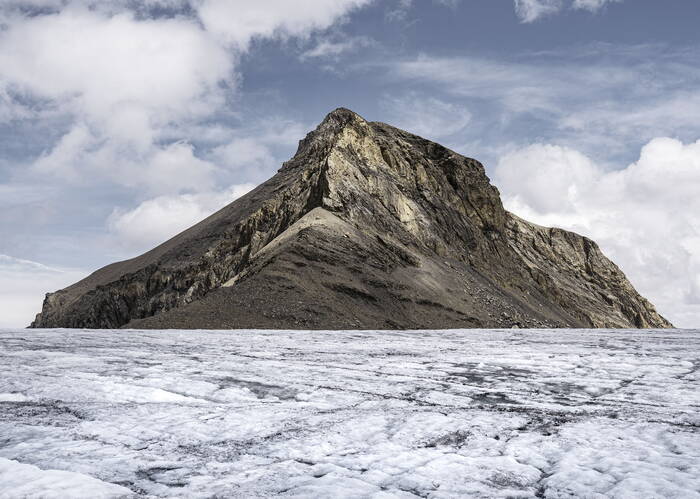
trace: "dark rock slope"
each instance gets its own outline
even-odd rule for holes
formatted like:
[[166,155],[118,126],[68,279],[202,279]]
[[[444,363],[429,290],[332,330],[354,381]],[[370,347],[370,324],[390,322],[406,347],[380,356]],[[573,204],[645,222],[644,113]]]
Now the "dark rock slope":
[[370,123],[347,109],[337,109],[300,143],[298,151],[273,178],[203,221],[139,257],[109,265],[70,287],[48,295],[33,327],[132,328],[330,328],[585,327],[672,327],[647,300],[639,295],[616,265],[607,259],[592,240],[567,231],[541,227],[523,220],[504,210],[497,189],[490,184],[481,164],[429,141],[382,123]]

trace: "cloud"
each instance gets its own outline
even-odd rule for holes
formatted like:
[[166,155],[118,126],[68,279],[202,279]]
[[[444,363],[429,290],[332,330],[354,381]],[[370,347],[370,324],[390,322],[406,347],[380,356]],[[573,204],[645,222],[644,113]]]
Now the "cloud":
[[114,141],[101,139],[92,132],[87,125],[78,123],[60,139],[53,149],[39,157],[32,166],[33,171],[42,176],[49,175],[63,181],[85,186],[93,183],[95,177],[105,179],[114,184],[152,194],[210,190],[215,186],[218,168],[213,164],[196,156],[192,145],[183,141],[162,145],[152,145],[143,149]]
[[447,7],[452,9],[456,9],[461,3],[462,0],[433,0],[433,3]]
[[[531,23],[560,12],[565,6],[564,0],[514,0],[515,13],[522,23]],[[608,4],[621,2],[624,0],[573,0],[570,7],[575,10],[586,10],[593,13],[598,11]]]
[[457,96],[473,98],[494,99],[510,112],[529,112],[539,110],[554,112],[560,109],[561,98],[583,100],[593,92],[605,91],[631,83],[637,75],[629,69],[601,63],[589,66],[583,72],[581,67],[587,64],[583,61],[572,62],[558,61],[556,66],[548,65],[546,72],[540,62],[515,62],[504,59],[485,59],[477,57],[432,57],[428,55],[421,55],[412,59],[388,62],[392,77],[418,82],[430,82],[440,85],[442,89]]
[[[161,148],[157,148],[149,160],[144,180],[152,192],[163,192],[202,191],[213,188],[215,184],[213,176],[217,168],[211,163],[198,158],[194,154],[194,149],[192,145],[185,142],[177,142]],[[124,183],[128,186],[137,187],[127,179]],[[128,171],[119,173],[119,176],[128,175]]]
[[[107,182],[159,194],[174,194],[186,191],[210,191],[221,178],[214,166],[194,154],[187,131],[196,130],[211,137],[222,134],[217,115],[236,112],[231,106],[239,79],[237,61],[254,40],[266,38],[308,37],[311,33],[329,28],[353,10],[369,4],[370,0],[306,0],[301,4],[278,0],[243,0],[235,2],[219,0],[148,0],[144,2],[83,0],[33,0],[29,2],[9,2],[0,6],[4,22],[0,30],[0,104],[5,119],[40,118],[45,109],[62,116],[63,135],[38,157],[28,172],[41,176],[48,174],[55,180],[87,185]],[[351,46],[326,44],[313,49],[308,56],[337,55]]]
[[251,42],[256,38],[289,37],[303,37],[314,31],[324,30],[334,24],[343,16],[354,10],[369,4],[372,0],[305,0],[301,2],[290,2],[286,0],[238,0],[234,2],[227,0],[202,0],[196,7],[200,19],[206,30],[224,42],[241,50],[247,50]]
[[535,144],[510,153],[502,157],[495,171],[497,184],[513,197],[513,202],[526,203],[528,207],[540,213],[558,213],[576,215],[581,195],[581,188],[587,188],[599,179],[603,172],[587,157],[574,149],[546,144]]
[[44,265],[40,263],[29,260],[21,259],[2,254],[0,254],[0,268],[4,272],[27,272],[51,274],[61,273],[62,270]]
[[528,137],[533,129],[559,143],[593,151],[605,150],[613,159],[632,153],[645,142],[657,136],[678,136],[686,141],[698,138],[688,134],[700,126],[700,115],[694,111],[700,103],[700,73],[697,54],[691,51],[675,50],[660,45],[620,46],[597,44],[560,52],[556,50],[536,54],[520,53],[517,61],[508,58],[452,57],[437,57],[426,54],[403,60],[373,63],[386,69],[386,80],[394,85],[401,84],[451,103],[467,107],[477,117],[470,128],[481,140],[502,141],[503,136]]
[[413,92],[400,95],[385,96],[380,104],[388,117],[387,120],[394,125],[426,138],[437,140],[452,136],[463,130],[471,120],[471,113],[463,106]]
[[313,47],[307,50],[300,55],[301,61],[318,58],[333,59],[337,60],[340,55],[358,50],[372,45],[373,41],[370,38],[361,36],[352,37],[344,36],[341,41],[331,40],[333,39],[323,38],[316,43]]
[[0,328],[20,328],[28,326],[41,309],[45,293],[49,290],[53,291],[64,287],[86,276],[88,272],[71,269],[61,269],[46,266],[37,262],[15,258],[0,253],[0,281],[3,285],[0,289]]
[[77,124],[56,143],[51,151],[43,154],[34,162],[33,167],[39,174],[57,176],[64,180],[73,181],[77,181],[82,178],[81,171],[81,166],[89,152],[89,148],[95,143],[95,139],[88,127],[83,124]]
[[51,181],[58,184],[90,186],[113,184],[116,188],[129,187],[152,195],[214,189],[217,167],[194,156],[193,147],[181,140],[163,142],[159,136],[171,123],[196,123],[217,110],[225,101],[225,82],[233,78],[235,58],[193,21],[182,17],[153,19],[138,17],[118,2],[108,4],[117,12],[105,12],[105,3],[96,3],[99,8],[87,9],[88,2],[56,2],[54,9],[33,15],[17,15],[0,34],[0,78],[8,89],[33,108],[44,109],[54,109],[63,114],[62,126],[68,127],[55,144],[36,158],[22,174],[26,183],[32,174],[37,182]]
[[514,0],[515,12],[522,23],[531,23],[541,18],[551,15],[560,11],[563,5],[562,0]]
[[[402,24],[406,27],[413,25],[418,19],[409,19],[409,15],[415,4],[414,0],[392,0],[390,5],[385,11],[385,20],[388,22],[393,22]],[[432,4],[442,7],[446,7],[455,10],[461,4],[462,0],[432,0]]]
[[402,23],[406,21],[408,17],[409,13],[413,6],[413,0],[397,0],[393,8],[388,8],[385,13],[385,19],[390,22],[398,22]]
[[207,152],[206,158],[211,162],[219,166],[225,179],[247,179],[251,181],[261,181],[266,179],[279,168],[280,164],[289,157],[290,152],[314,125],[312,124],[303,124],[295,120],[276,115],[271,115],[263,117],[258,117],[246,123],[246,127],[229,131],[224,140],[220,140],[218,144]]
[[114,210],[108,221],[109,229],[116,238],[116,243],[128,251],[138,253],[145,251],[163,242],[200,221],[252,189],[254,184],[232,185],[221,192],[204,192],[196,194],[187,194],[176,196],[161,196],[145,201],[135,208],[127,211],[119,209]]
[[[661,78],[655,83],[659,88],[642,101],[642,95],[634,96],[635,87],[629,87],[630,96],[616,100],[611,96],[596,102],[591,102],[589,106],[575,106],[568,115],[563,115],[559,122],[561,128],[570,130],[575,133],[590,133],[596,131],[601,135],[615,136],[621,141],[641,135],[649,136],[660,133],[675,134],[697,128],[700,124],[700,115],[694,111],[700,106],[700,91],[691,85],[699,78],[695,68],[688,67],[687,78],[688,88],[674,88]],[[669,73],[667,82],[671,83],[672,77]],[[673,68],[669,68],[669,72],[675,72]]]
[[171,120],[211,110],[211,106],[221,103],[218,84],[229,77],[233,68],[233,63],[228,53],[193,22],[182,19],[137,19],[129,12],[109,16],[81,8],[66,8],[58,13],[18,18],[0,36],[0,77],[12,86],[35,96],[63,102],[67,111],[99,126],[110,136],[137,141],[144,135],[148,137],[151,133],[150,129]]
[[235,183],[223,189],[218,188],[218,182],[205,189],[198,182],[179,172],[189,172],[190,177],[197,169],[192,164],[200,164],[201,171],[211,171],[216,164],[215,177],[229,180],[246,179],[262,180],[279,167],[280,161],[275,150],[281,147],[285,149],[303,137],[309,126],[278,116],[270,116],[252,121],[245,128],[227,132],[227,141],[207,152],[206,161],[196,158],[192,146],[186,143],[171,144],[171,150],[163,152],[160,157],[153,160],[160,163],[160,168],[150,167],[154,172],[153,182],[175,182],[183,186],[194,185],[200,186],[187,192],[175,195],[166,193],[174,191],[173,187],[161,190],[162,195],[143,200],[133,209],[118,208],[112,211],[107,223],[111,241],[124,253],[130,255],[148,250],[189,227],[246,193],[254,187],[254,183]]
[[267,171],[277,164],[276,160],[269,147],[258,139],[247,137],[235,138],[228,143],[215,148],[212,152],[212,156],[219,164],[223,165],[227,168],[242,173],[246,171]]
[[575,9],[582,9],[587,10],[591,12],[595,12],[601,9],[608,4],[613,3],[618,3],[624,0],[574,0],[572,7]]
[[642,147],[638,160],[622,169],[610,171],[596,166],[592,160],[579,152],[565,147],[543,144],[535,144],[506,155],[499,162],[494,173],[494,181],[501,191],[507,208],[529,220],[548,226],[560,226],[586,235],[597,241],[608,256],[620,266],[640,292],[651,300],[678,327],[697,327],[700,323],[700,221],[700,196],[700,141],[688,144],[669,138],[655,138]]

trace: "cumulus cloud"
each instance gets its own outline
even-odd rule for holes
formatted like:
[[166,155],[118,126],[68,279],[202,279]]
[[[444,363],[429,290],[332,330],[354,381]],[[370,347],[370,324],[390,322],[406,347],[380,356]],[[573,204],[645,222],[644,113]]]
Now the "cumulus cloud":
[[[0,6],[4,22],[0,32],[0,109],[17,118],[28,114],[30,110],[49,108],[66,116],[63,121],[70,123],[62,137],[38,158],[30,171],[52,174],[56,180],[91,182],[111,181],[121,186],[143,186],[152,193],[176,193],[185,190],[212,190],[216,168],[193,154],[186,135],[164,137],[174,130],[206,129],[208,120],[226,106],[238,83],[237,60],[256,38],[308,37],[313,32],[326,29],[350,12],[367,4],[370,0],[306,0],[301,4],[278,0],[149,0],[145,2],[84,0],[34,0],[28,2],[8,2]],[[349,47],[318,46],[311,56],[341,52]]]
[[[213,176],[217,168],[211,163],[198,158],[194,154],[193,146],[185,142],[177,142],[162,148],[156,149],[149,161],[144,180],[152,192],[168,192],[201,191],[213,188],[215,184]],[[126,185],[137,186],[126,181]],[[122,172],[118,175],[123,175],[129,172]]]
[[700,322],[700,217],[700,141],[688,144],[669,138],[655,138],[643,147],[637,161],[622,169],[610,171],[597,167],[592,160],[579,152],[565,147],[542,144],[532,145],[504,156],[495,169],[494,182],[500,188],[507,208],[525,218],[544,225],[563,227],[586,235],[597,241],[608,256],[620,266],[640,292],[651,300],[678,327],[697,327]]
[[183,141],[162,145],[152,145],[142,150],[111,140],[102,139],[94,134],[85,124],[77,124],[59,140],[53,149],[40,156],[32,165],[32,169],[39,174],[52,176],[63,181],[83,185],[91,184],[95,178],[105,179],[114,184],[153,194],[172,193],[209,190],[213,188],[216,182],[215,178],[218,168],[212,163],[195,156],[193,145]]
[[26,327],[33,319],[36,313],[41,310],[44,296],[47,291],[60,289],[86,276],[86,272],[80,270],[55,268],[31,261],[0,254],[0,281],[2,285],[0,289],[0,328],[9,328]]
[[586,189],[600,178],[602,171],[587,157],[574,149],[546,144],[534,144],[506,155],[502,158],[495,171],[498,184],[503,187],[506,193],[510,193],[516,203],[526,199],[528,206],[539,213],[563,213],[574,216],[577,212],[582,188]]
[[245,51],[254,39],[268,37],[306,36],[313,31],[326,29],[344,15],[353,10],[369,4],[372,0],[304,0],[304,2],[290,2],[286,0],[238,0],[234,2],[227,0],[203,0],[196,6],[199,17],[207,31],[225,42]]
[[131,210],[116,209],[109,218],[108,222],[111,233],[117,237],[117,243],[127,251],[140,252],[150,249],[200,221],[252,189],[255,185],[249,184],[242,184],[232,186],[220,192],[205,192],[175,196],[161,196],[145,201],[135,208]]
[[[152,176],[147,184],[152,186],[146,193],[161,194],[141,201],[133,209],[122,207],[113,210],[107,222],[111,243],[118,254],[129,256],[148,250],[208,216],[253,188],[255,184],[251,182],[235,184],[223,189],[218,187],[225,179],[242,179],[261,180],[281,164],[274,150],[281,146],[285,148],[297,142],[309,127],[293,121],[273,116],[250,123],[244,131],[239,130],[231,136],[230,130],[226,135],[227,141],[209,150],[206,155],[206,160],[197,158],[191,145],[183,142],[173,143],[149,159]],[[122,168],[119,172],[138,167],[137,162]],[[129,187],[128,174],[122,182]],[[135,191],[137,187],[143,192],[143,186],[132,185]]]
[[67,110],[103,127],[108,135],[133,140],[141,140],[142,136],[149,137],[151,127],[207,109],[207,105],[218,104],[218,83],[229,77],[234,66],[229,54],[206,33],[190,21],[182,19],[137,19],[129,12],[109,16],[102,13],[79,8],[67,8],[57,13],[19,18],[0,34],[0,77],[15,87],[36,96],[65,102]]
[[228,143],[217,147],[212,151],[212,155],[218,163],[224,165],[228,168],[239,171],[244,170],[266,170],[275,165],[276,161],[269,147],[264,144],[260,140],[249,137],[244,137],[240,138],[235,138]]
[[38,173],[56,176],[69,181],[77,181],[82,178],[80,164],[84,162],[85,157],[89,155],[89,148],[96,141],[88,127],[83,124],[77,124],[54,145],[53,149],[44,153],[34,162],[33,167]]
[[186,143],[175,143],[152,160],[159,168],[151,167],[154,172],[153,183],[172,182],[182,186],[199,186],[189,192],[178,194],[167,194],[176,190],[175,185],[160,190],[161,195],[142,201],[134,209],[116,208],[108,218],[107,227],[111,236],[120,249],[130,255],[147,250],[193,225],[254,188],[254,183],[235,184],[223,189],[217,189],[215,183],[206,188],[191,177],[197,173],[197,163],[201,172],[213,172],[225,177],[254,178],[279,166],[279,162],[273,150],[276,146],[295,144],[309,127],[296,122],[273,116],[249,124],[249,128],[243,134],[239,131],[222,144],[211,149],[207,154],[207,162],[193,156],[193,147]]

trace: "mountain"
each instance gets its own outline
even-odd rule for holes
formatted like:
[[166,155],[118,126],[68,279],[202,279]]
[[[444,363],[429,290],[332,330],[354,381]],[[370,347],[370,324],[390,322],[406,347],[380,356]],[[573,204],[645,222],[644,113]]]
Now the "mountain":
[[299,145],[298,151],[270,180],[189,229],[139,257],[107,266],[69,287],[48,295],[32,327],[113,328],[174,328],[385,329],[499,327],[560,327],[657,328],[672,327],[633,287],[618,267],[604,256],[594,241],[571,232],[535,225],[507,212],[479,162],[462,156],[442,146],[383,123],[370,122],[342,107],[329,114]]

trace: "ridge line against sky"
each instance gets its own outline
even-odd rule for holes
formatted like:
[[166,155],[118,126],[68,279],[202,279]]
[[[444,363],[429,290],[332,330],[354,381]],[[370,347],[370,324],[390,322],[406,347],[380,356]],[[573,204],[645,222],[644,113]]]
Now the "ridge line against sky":
[[[485,164],[508,209],[535,222],[574,230],[595,239],[638,288],[676,325],[700,326],[700,185],[700,38],[693,22],[700,14],[700,5],[676,0],[666,2],[607,0],[305,0],[306,9],[282,0],[115,0],[10,0],[0,5],[0,253],[9,257],[0,259],[0,326],[26,325],[40,309],[42,296],[107,263],[139,254],[211,213],[272,175],[294,152],[297,142],[334,107],[347,106],[369,119],[387,122],[444,144]],[[18,260],[34,261],[63,272],[48,273]],[[10,296],[21,284],[22,298]]]

